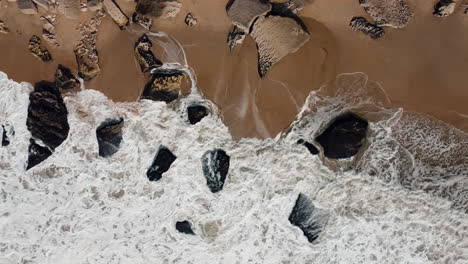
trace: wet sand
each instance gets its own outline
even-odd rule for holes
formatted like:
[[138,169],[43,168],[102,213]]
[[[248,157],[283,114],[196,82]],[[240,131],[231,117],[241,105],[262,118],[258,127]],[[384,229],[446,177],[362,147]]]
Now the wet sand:
[[[226,14],[224,1],[206,0],[200,2],[182,1],[182,7],[177,17],[164,20],[155,20],[152,31],[164,31],[177,39],[184,47],[189,65],[193,68],[197,76],[199,88],[210,99],[219,106],[224,120],[234,137],[272,137],[289,126],[310,92],[333,80],[338,73],[349,72],[363,72],[382,85],[394,106],[403,107],[408,110],[428,114],[452,124],[468,132],[468,96],[466,66],[468,62],[468,17],[459,10],[447,18],[432,17],[432,7],[435,1],[415,0],[408,1],[416,12],[407,29],[386,29],[386,35],[378,40],[373,40],[361,33],[352,31],[347,25],[353,16],[367,16],[356,0],[329,1],[317,0],[298,14],[311,32],[311,38],[299,51],[284,58],[262,79],[258,76],[255,42],[247,35],[245,42],[230,53],[226,43],[227,34],[232,25]],[[79,20],[70,20],[59,16],[57,28],[60,48],[55,48],[43,41],[55,60],[45,64],[31,55],[26,47],[32,34],[40,36],[41,28],[38,15],[24,15],[17,10],[16,4],[2,0],[1,4],[0,17],[10,29],[10,34],[0,34],[0,69],[17,81],[35,82],[43,79],[52,81],[58,62],[76,71],[77,67],[72,47],[80,37],[75,29],[79,22],[85,21],[91,17],[92,12],[83,12]],[[135,24],[127,31],[121,31],[108,15],[101,24],[97,46],[102,71],[99,76],[86,84],[87,88],[100,90],[114,101],[132,101],[137,99],[143,88],[145,81],[134,58],[133,46],[140,33],[130,33],[131,29],[141,29]],[[198,19],[198,24],[189,28],[183,21],[188,11]],[[130,18],[133,11],[134,3],[116,1]],[[155,48],[157,57],[162,55]]]

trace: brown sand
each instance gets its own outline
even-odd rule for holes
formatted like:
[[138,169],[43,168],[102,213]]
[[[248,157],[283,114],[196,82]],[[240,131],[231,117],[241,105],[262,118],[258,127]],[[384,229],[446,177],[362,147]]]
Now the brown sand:
[[[260,79],[257,72],[257,55],[254,41],[248,36],[243,44],[230,53],[226,43],[227,34],[231,28],[231,23],[225,11],[227,1],[207,0],[195,2],[184,0],[179,14],[174,18],[154,21],[153,30],[167,32],[178,40],[185,48],[189,63],[196,72],[200,88],[205,95],[220,107],[225,122],[229,127],[234,137],[272,137],[289,125],[311,91],[332,80],[339,72],[365,72],[373,80],[380,82],[395,106],[402,106],[408,110],[429,114],[467,131],[468,101],[468,76],[465,72],[468,61],[468,18],[459,9],[451,16],[442,19],[432,16],[433,1],[421,0],[407,0],[416,12],[406,29],[386,29],[386,35],[378,40],[373,40],[361,33],[352,31],[348,25],[352,17],[360,15],[370,19],[356,0],[343,0],[339,1],[317,0],[299,13],[311,34],[311,39],[298,51],[285,57],[271,69],[264,79]],[[1,0],[0,17],[10,29],[10,34],[0,34],[0,69],[17,81],[35,82],[44,79],[52,81],[58,62],[76,71],[76,63],[72,48],[80,36],[75,29],[77,24],[90,18],[93,12],[82,13],[79,20],[70,20],[59,16],[57,30],[60,47],[56,48],[43,41],[52,54],[54,62],[44,63],[31,56],[27,48],[27,41],[32,34],[41,35],[41,26],[37,15],[24,15],[17,10],[16,4]],[[108,15],[101,25],[97,46],[102,71],[98,77],[86,84],[86,88],[98,89],[115,101],[131,101],[137,99],[143,88],[145,81],[134,58],[133,46],[139,35],[120,30]],[[135,4],[117,0],[123,11],[130,18]],[[183,21],[189,11],[199,20],[196,26],[188,27]],[[40,14],[45,12],[39,8]]]

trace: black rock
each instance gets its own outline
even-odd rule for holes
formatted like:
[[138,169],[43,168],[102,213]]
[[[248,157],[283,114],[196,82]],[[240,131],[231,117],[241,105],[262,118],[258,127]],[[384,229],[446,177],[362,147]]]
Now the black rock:
[[153,69],[162,65],[162,62],[155,57],[151,49],[152,47],[152,43],[145,33],[136,41],[135,46],[135,55],[136,59],[140,66],[140,68],[142,72],[149,72]]
[[354,31],[358,31],[363,33],[369,36],[373,39],[378,39],[382,37],[385,33],[384,29],[367,21],[364,17],[353,17],[349,25]]
[[60,64],[59,63],[57,70],[55,74],[55,85],[60,89],[65,89],[65,90],[78,88],[80,86],[80,82],[79,81],[71,71],[70,69]]
[[304,234],[311,243],[318,238],[318,236],[324,226],[326,222],[325,216],[320,210],[315,207],[310,199],[304,194],[300,193],[298,197],[291,213],[288,219],[290,223],[298,227],[302,230]]
[[195,235],[194,231],[192,230],[192,226],[190,222],[188,221],[179,221],[177,222],[176,223],[176,228],[179,232],[192,235]]
[[122,135],[123,131],[122,130],[124,123],[124,118],[118,119],[109,119],[103,122],[96,130],[96,134],[98,142],[99,150],[99,156],[103,157],[107,157],[111,156],[116,153],[119,149],[122,139]]
[[231,52],[232,52],[237,45],[242,44],[243,40],[244,41],[246,33],[241,29],[236,26],[234,26],[234,28],[228,33],[227,42],[228,45]]
[[342,159],[354,156],[359,150],[364,143],[366,137],[366,133],[368,125],[367,121],[352,113],[346,113],[337,117],[315,140],[323,147],[325,157],[333,159]]
[[34,140],[35,139],[30,139],[30,144],[28,150],[29,154],[28,155],[27,167],[26,170],[28,170],[33,167],[37,165],[52,155],[52,151],[49,148],[38,145]]
[[439,0],[434,7],[433,15],[437,17],[446,17],[452,14],[453,13],[453,9],[449,6],[453,5],[457,5],[456,4],[454,0]]
[[189,121],[192,125],[197,123],[201,121],[202,119],[208,115],[208,110],[205,106],[201,105],[192,105],[187,108],[188,116]]
[[223,149],[216,149],[214,150],[205,152],[205,153],[202,157],[202,169],[205,177],[207,181],[207,184],[210,190],[214,193],[221,191],[223,188],[226,177],[228,173],[230,162],[230,158]]
[[317,155],[319,152],[319,150],[312,144],[302,139],[299,139],[297,142],[297,144],[301,144],[305,146],[309,151],[312,155]]
[[132,22],[138,24],[144,28],[145,29],[149,31],[150,31],[152,24],[152,19],[149,17],[148,17],[138,14],[135,11],[132,16]]
[[52,83],[44,81],[36,83],[34,91],[30,94],[29,98],[30,102],[28,108],[28,113],[26,125],[31,134],[34,139],[39,139],[48,147],[53,150],[57,147],[67,138],[69,131],[69,126],[67,118],[68,113],[62,97],[57,87]]
[[160,146],[160,147],[153,161],[152,165],[148,168],[147,172],[147,176],[150,181],[156,181],[160,179],[161,179],[163,173],[167,172],[172,164],[176,159],[177,158],[168,148],[164,146]]
[[3,124],[2,126],[2,141],[1,145],[4,147],[9,145],[10,143],[7,133],[7,132]]
[[185,78],[184,72],[179,70],[171,69],[158,69],[154,71],[150,80],[145,86],[144,90],[141,96],[142,99],[148,99],[156,101],[163,101],[169,103],[177,99],[178,99],[183,82]]

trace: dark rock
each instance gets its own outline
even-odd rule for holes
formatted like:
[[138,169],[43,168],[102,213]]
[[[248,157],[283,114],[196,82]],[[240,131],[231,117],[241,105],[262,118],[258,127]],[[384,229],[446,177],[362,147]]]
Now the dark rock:
[[58,88],[51,82],[43,81],[36,83],[34,91],[29,96],[30,102],[28,108],[28,113],[26,125],[33,138],[41,140],[46,146],[53,150],[57,147],[67,138],[69,130],[69,126],[67,118],[68,112]]
[[307,238],[310,243],[317,239],[319,234],[325,225],[328,219],[323,209],[319,209],[315,207],[310,199],[304,194],[300,193],[298,197],[291,213],[288,219],[291,224],[299,227]]
[[2,131],[3,129],[2,136],[2,141],[1,145],[4,147],[9,145],[10,143],[7,133],[6,129],[5,128],[3,124],[2,127]]
[[209,114],[208,110],[205,106],[201,105],[192,105],[187,108],[188,116],[189,121],[192,125],[197,123],[201,121],[201,120]]
[[297,142],[297,144],[301,144],[305,146],[309,151],[312,155],[317,155],[319,152],[319,150],[312,144],[302,139],[299,139]]
[[210,188],[211,192],[215,193],[221,191],[223,188],[226,177],[228,173],[230,162],[230,158],[223,149],[216,149],[214,150],[205,152],[205,153],[202,157],[202,169],[207,182],[208,187]]
[[180,10],[181,4],[176,0],[139,0],[135,10],[138,14],[152,17],[157,18],[162,18],[175,17]]
[[160,146],[160,147],[153,161],[152,165],[148,168],[147,172],[147,176],[150,181],[157,181],[161,179],[163,173],[167,172],[172,164],[176,159],[177,158],[168,148],[164,146]]
[[147,30],[150,31],[152,26],[152,19],[146,16],[138,14],[135,11],[132,16],[132,22],[138,24]]
[[340,159],[352,157],[357,153],[364,142],[366,137],[366,133],[368,125],[367,121],[352,113],[346,113],[337,117],[315,140],[323,147],[325,156],[332,159]]
[[79,81],[71,71],[70,69],[60,64],[59,63],[57,70],[55,74],[55,85],[60,89],[68,90],[69,89],[74,89],[80,87],[80,83]]
[[35,139],[30,139],[30,144],[28,150],[29,154],[28,155],[27,167],[26,170],[28,170],[33,167],[37,165],[48,158],[48,157],[52,155],[52,151],[49,148],[38,145],[34,140]]
[[144,72],[149,72],[153,69],[162,65],[162,63],[160,60],[156,59],[151,49],[152,47],[152,43],[145,33],[138,40],[135,44],[135,55],[136,59],[140,66],[141,71]]
[[378,39],[384,35],[385,33],[384,29],[380,27],[370,23],[364,18],[362,17],[353,17],[349,25],[354,31],[358,31],[363,33],[369,36],[373,39]]
[[184,21],[188,26],[192,26],[196,25],[198,21],[197,20],[191,13],[187,13],[187,14]]
[[122,130],[124,123],[124,118],[118,119],[109,119],[103,122],[96,130],[96,134],[98,142],[99,150],[99,156],[103,157],[107,157],[111,156],[116,153],[119,149],[122,139],[122,135],[123,131]]
[[142,99],[148,99],[156,101],[163,101],[169,103],[177,99],[178,99],[183,82],[186,77],[185,76],[183,71],[171,69],[158,69],[154,71],[150,80],[145,86],[145,88],[141,96]]
[[434,10],[433,15],[437,17],[446,17],[450,15],[454,12],[456,6],[456,2],[453,0],[441,0],[434,6]]
[[234,26],[234,28],[228,34],[227,43],[229,47],[231,52],[232,52],[235,47],[236,46],[242,44],[245,38],[246,33],[241,29],[236,26]]
[[176,223],[176,228],[179,232],[191,235],[195,235],[194,231],[192,230],[192,226],[190,222],[188,221],[179,221],[177,222]]
[[0,22],[0,33],[5,34],[9,33],[10,31],[9,29],[1,19]]
[[51,61],[52,60],[52,56],[51,55],[47,49],[41,47],[41,40],[38,36],[34,35],[30,38],[28,48],[31,53],[37,58],[45,62]]

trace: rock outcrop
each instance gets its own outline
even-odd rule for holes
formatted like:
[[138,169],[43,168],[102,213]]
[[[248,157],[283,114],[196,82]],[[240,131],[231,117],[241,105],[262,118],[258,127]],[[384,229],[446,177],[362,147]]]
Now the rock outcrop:
[[79,17],[81,10],[81,1],[79,0],[57,0],[59,13],[60,12],[66,17],[72,19],[76,19]]
[[230,156],[226,154],[225,150],[219,149],[215,149],[210,151],[205,152],[202,158],[202,170],[207,182],[207,185],[213,194],[222,190],[229,170],[230,162]]
[[187,108],[188,119],[190,123],[192,125],[197,123],[201,121],[204,117],[208,116],[209,113],[208,108],[202,105],[192,105]]
[[152,19],[149,17],[142,15],[139,14],[135,12],[132,16],[132,22],[141,26],[145,29],[149,31],[151,30],[152,24]]
[[31,0],[17,0],[17,6],[20,11],[25,14],[34,15],[32,14],[37,14],[37,8],[33,1]]
[[103,0],[103,3],[106,11],[111,17],[121,30],[125,30],[127,27],[129,21],[127,16],[123,13],[118,5],[112,0]]
[[364,143],[365,142],[368,123],[367,121],[352,113],[346,113],[339,116],[329,124],[327,128],[315,139],[322,147],[324,151],[324,155],[328,158],[333,159],[339,159],[350,158],[356,154]]
[[152,47],[152,43],[145,33],[136,41],[135,46],[135,57],[140,66],[141,71],[144,72],[149,72],[153,69],[161,66],[162,62],[155,57],[151,49]]
[[1,143],[2,147],[5,147],[9,145],[10,143],[10,141],[8,137],[6,129],[4,125],[2,125],[2,139]]
[[198,21],[197,20],[191,13],[187,13],[186,17],[185,17],[184,21],[188,26],[192,26],[196,25]]
[[242,44],[245,38],[246,33],[241,29],[236,26],[234,26],[232,30],[228,33],[227,42],[228,45],[231,52],[233,51],[236,46]]
[[0,34],[6,34],[10,32],[8,28],[2,20],[0,20]]
[[135,10],[138,14],[155,18],[164,18],[175,17],[179,12],[181,7],[181,3],[177,0],[139,0]]
[[123,117],[119,119],[109,119],[103,122],[96,130],[96,134],[98,143],[99,151],[99,156],[104,157],[109,157],[115,154],[119,150],[122,139],[124,121]]
[[51,44],[57,47],[61,46],[58,43],[56,35],[55,24],[55,16],[41,16],[40,19],[43,28],[42,33],[42,38],[47,41]]
[[28,159],[26,169],[27,170],[37,165],[45,160],[52,155],[52,151],[48,148],[40,145],[36,143],[33,139],[30,139],[30,144],[28,148]]
[[169,69],[158,69],[155,71],[153,71],[152,77],[146,85],[140,99],[148,99],[156,101],[163,101],[169,103],[179,98],[181,88],[184,82],[187,78],[183,72],[179,70]]
[[190,222],[185,220],[186,221],[180,221],[176,222],[176,226],[175,224],[176,230],[177,230],[182,233],[191,235],[195,235],[194,230],[193,232],[192,226]]
[[38,36],[34,35],[30,38],[28,48],[31,53],[32,54],[37,58],[45,62],[51,61],[52,59],[52,57],[50,53],[46,48],[42,48],[41,45],[41,40]]
[[40,6],[47,10],[49,9],[49,1],[47,0],[33,0],[33,1],[35,4]]
[[370,23],[364,18],[362,17],[353,17],[351,21],[350,22],[350,27],[355,31],[361,32],[369,36],[373,39],[378,39],[382,37],[385,33],[384,29],[383,28]]
[[29,98],[30,102],[28,108],[28,113],[26,125],[33,138],[41,140],[47,147],[53,150],[57,147],[67,138],[69,130],[68,118],[68,112],[62,97],[57,87],[52,83],[44,81],[36,83],[34,91],[30,94]]
[[306,141],[302,139],[299,139],[297,142],[297,144],[304,145],[309,151],[312,155],[316,155],[319,154],[319,150],[312,144],[311,143]]
[[317,239],[320,233],[325,226],[328,220],[328,214],[325,210],[321,209],[315,207],[310,199],[304,194],[300,193],[296,201],[288,220],[293,225],[299,227],[307,238],[310,243],[311,243]]
[[410,20],[414,16],[414,12],[411,7],[406,0],[384,0],[386,1],[378,0],[359,0],[360,4],[364,9],[374,20],[377,26],[381,27],[386,26],[396,28],[403,28],[407,26]]
[[446,17],[452,14],[455,10],[456,5],[456,1],[452,0],[439,0],[434,7],[434,10],[433,15],[437,17]]
[[148,168],[147,172],[147,176],[150,181],[157,181],[161,179],[163,173],[167,172],[172,164],[177,158],[168,148],[164,146],[160,146],[151,166]]
[[258,17],[264,15],[269,12],[272,8],[271,4],[265,0],[231,0],[226,7],[226,11],[228,15],[232,20],[233,24],[243,29],[244,32],[248,32],[254,20]]
[[57,70],[55,74],[55,85],[60,89],[68,90],[69,89],[75,89],[81,86],[79,81],[71,71],[70,69],[66,67],[61,64],[59,64]]

